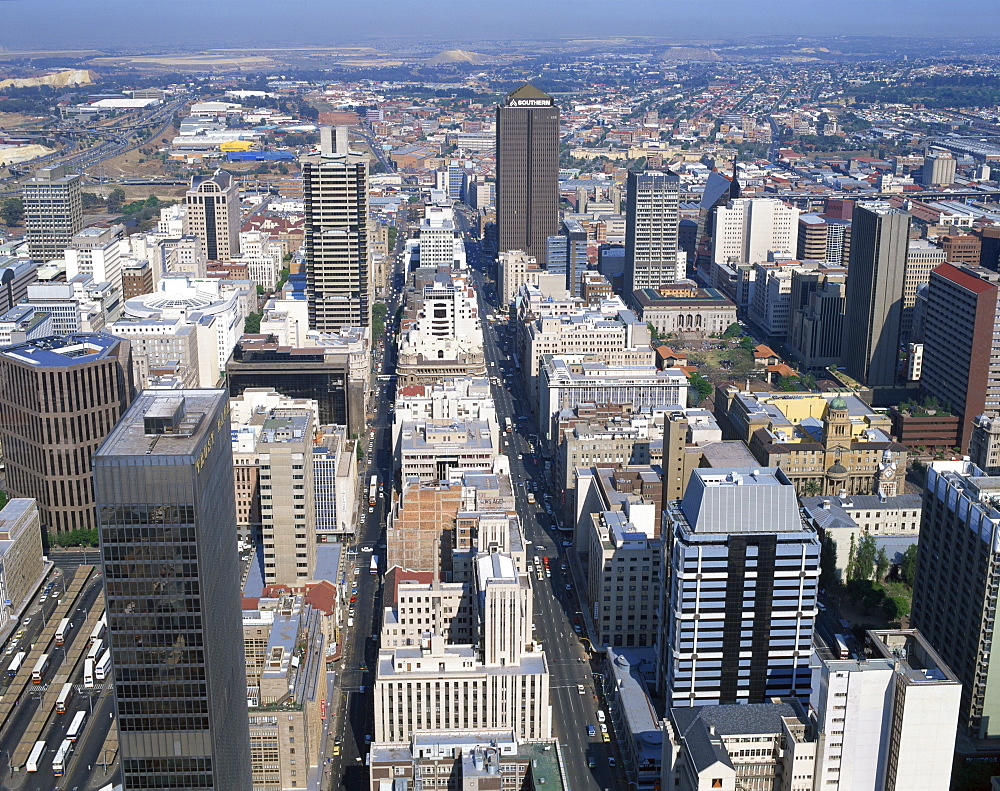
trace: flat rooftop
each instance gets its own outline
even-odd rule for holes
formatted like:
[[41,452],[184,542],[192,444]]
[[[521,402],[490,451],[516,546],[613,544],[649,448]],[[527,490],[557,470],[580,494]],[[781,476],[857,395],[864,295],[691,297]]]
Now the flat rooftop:
[[[194,456],[199,452],[213,427],[209,418],[228,398],[227,390],[187,389],[166,391],[145,390],[135,400],[96,452],[95,458],[121,456]],[[181,421],[174,433],[147,433],[147,421],[168,421],[178,414],[179,408]]]
[[9,359],[39,367],[69,367],[106,358],[114,352],[120,342],[117,337],[96,333],[81,333],[62,336],[50,336],[6,347],[0,353]]

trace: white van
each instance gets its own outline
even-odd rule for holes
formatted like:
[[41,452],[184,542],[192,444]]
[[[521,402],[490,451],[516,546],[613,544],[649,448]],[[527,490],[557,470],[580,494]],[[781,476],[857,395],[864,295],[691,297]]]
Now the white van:
[[350,617],[347,620],[347,627],[350,628],[354,626],[354,619]]
[[599,709],[597,712],[597,716],[599,723],[604,723],[606,720],[606,716],[604,712],[604,711]]

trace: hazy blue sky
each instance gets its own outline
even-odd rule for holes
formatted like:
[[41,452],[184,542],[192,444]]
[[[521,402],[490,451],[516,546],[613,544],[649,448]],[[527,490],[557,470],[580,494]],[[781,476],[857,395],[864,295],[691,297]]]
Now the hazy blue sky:
[[412,35],[454,40],[500,37],[643,35],[688,38],[772,34],[835,35],[881,34],[942,36],[995,35],[1000,31],[1000,2],[994,0],[871,0],[617,0],[509,0],[502,2],[447,0],[377,0],[373,3],[344,0],[87,0],[0,0],[0,45],[8,49],[32,48],[140,45],[278,43],[345,44],[354,36]]

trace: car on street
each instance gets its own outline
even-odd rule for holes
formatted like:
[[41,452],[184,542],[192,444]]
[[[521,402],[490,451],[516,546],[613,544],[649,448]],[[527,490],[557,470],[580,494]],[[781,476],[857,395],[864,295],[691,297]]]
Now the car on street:
[[582,695],[586,694],[586,690],[584,686],[585,685],[579,684],[577,686],[578,692],[581,696]]
[[594,726],[593,725],[589,725],[588,724],[587,729],[588,736],[593,737],[596,735],[596,730]]
[[608,732],[608,728],[606,724],[607,723],[601,722],[600,725],[600,729],[603,734],[607,734]]
[[339,744],[336,744],[333,746],[332,755],[336,756],[341,754],[341,748]]
[[365,546],[361,548],[361,552],[366,553],[371,553],[374,549],[370,546]]
[[616,766],[616,762],[614,757],[610,756],[608,758],[608,764],[611,768]]
[[567,583],[567,584],[564,585],[566,591],[571,591],[572,589],[572,585]]
[[587,760],[588,766],[590,768],[596,768],[597,765],[596,760],[593,756],[589,756]]

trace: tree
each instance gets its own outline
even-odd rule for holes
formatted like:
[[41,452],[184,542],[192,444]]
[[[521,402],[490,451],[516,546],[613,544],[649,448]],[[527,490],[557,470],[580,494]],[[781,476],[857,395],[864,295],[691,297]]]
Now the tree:
[[914,585],[918,548],[917,544],[911,544],[903,554],[899,567],[899,574],[905,584],[911,587]]
[[803,494],[807,496],[815,496],[819,494],[821,490],[820,484],[814,479],[809,479],[803,486]]
[[244,334],[258,334],[260,331],[260,325],[262,317],[262,313],[251,313],[245,318]]
[[828,534],[824,534],[821,543],[820,566],[820,585],[824,588],[829,588],[837,581],[836,566],[836,543]]
[[104,204],[104,200],[94,193],[84,192],[81,194],[82,208],[87,209],[102,205]]
[[852,579],[862,581],[870,581],[875,573],[877,551],[874,539],[870,534],[864,534],[858,542],[857,549],[854,561],[853,575]]
[[697,372],[693,372],[689,380],[689,383],[695,406],[699,404],[710,396],[713,390],[712,384],[703,376]]
[[655,326],[651,322],[647,322],[647,327],[650,333],[651,341],[658,341],[660,336],[658,331]]
[[18,226],[22,223],[24,215],[24,208],[22,198],[12,197],[5,200],[0,208],[0,216],[8,227]]
[[377,302],[372,307],[372,335],[373,339],[379,339],[385,334],[385,320],[387,313],[387,306],[381,302]]
[[109,194],[107,200],[107,208],[110,213],[116,213],[122,210],[126,197],[125,191],[120,188],[114,188]]
[[786,392],[792,392],[800,390],[800,379],[796,376],[781,376],[777,384],[779,390]]
[[888,572],[891,565],[885,549],[884,547],[880,547],[875,558],[875,567],[876,581],[880,582],[884,580]]
[[846,572],[845,576],[847,581],[854,580],[854,573],[856,553],[857,548],[856,547],[855,535],[851,532]]
[[732,322],[723,333],[721,337],[724,338],[737,338],[743,336],[743,332],[738,322]]

